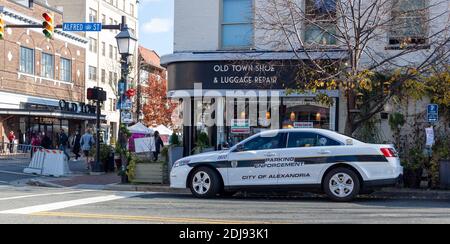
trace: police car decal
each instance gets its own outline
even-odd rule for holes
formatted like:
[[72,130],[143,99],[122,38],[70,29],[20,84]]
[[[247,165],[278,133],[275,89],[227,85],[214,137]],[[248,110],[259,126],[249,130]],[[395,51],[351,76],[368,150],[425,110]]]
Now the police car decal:
[[320,129],[290,129],[265,132],[251,137],[228,150],[201,154],[188,157],[178,160],[174,165],[171,172],[171,188],[189,188],[195,197],[208,198],[231,193],[240,190],[252,189],[256,187],[265,188],[302,188],[302,186],[313,186],[323,191],[332,199],[338,201],[350,201],[364,189],[378,186],[393,185],[403,173],[400,161],[394,148],[390,145],[383,145],[367,144],[334,132]]

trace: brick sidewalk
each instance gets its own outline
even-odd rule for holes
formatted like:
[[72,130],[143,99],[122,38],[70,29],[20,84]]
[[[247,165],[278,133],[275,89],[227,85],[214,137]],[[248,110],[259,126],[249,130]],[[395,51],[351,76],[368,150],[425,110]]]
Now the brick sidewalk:
[[110,174],[100,175],[86,175],[74,176],[66,178],[62,178],[51,180],[46,180],[47,182],[65,187],[71,187],[79,185],[103,185],[116,184],[121,182],[121,177],[116,174],[118,173],[108,173]]

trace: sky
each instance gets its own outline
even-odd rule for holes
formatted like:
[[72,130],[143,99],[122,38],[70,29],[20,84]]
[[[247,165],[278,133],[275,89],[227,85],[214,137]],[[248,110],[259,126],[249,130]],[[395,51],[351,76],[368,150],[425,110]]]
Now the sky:
[[139,39],[140,45],[152,50],[154,50],[161,56],[172,53],[173,51],[173,16],[174,0],[140,0],[139,7],[139,20],[140,24]]

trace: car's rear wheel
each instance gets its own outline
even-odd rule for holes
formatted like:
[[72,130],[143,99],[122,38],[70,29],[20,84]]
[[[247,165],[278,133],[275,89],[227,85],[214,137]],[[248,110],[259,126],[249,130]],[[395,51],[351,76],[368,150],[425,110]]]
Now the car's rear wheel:
[[350,169],[344,168],[337,168],[332,170],[325,176],[324,185],[324,190],[328,197],[334,201],[342,202],[346,202],[351,201],[359,194],[360,190],[360,181],[356,173]]
[[190,181],[190,189],[192,193],[195,197],[202,198],[209,198],[216,197],[220,193],[221,189],[221,184],[220,177],[217,172],[207,167],[199,167],[201,168],[195,169],[191,176]]

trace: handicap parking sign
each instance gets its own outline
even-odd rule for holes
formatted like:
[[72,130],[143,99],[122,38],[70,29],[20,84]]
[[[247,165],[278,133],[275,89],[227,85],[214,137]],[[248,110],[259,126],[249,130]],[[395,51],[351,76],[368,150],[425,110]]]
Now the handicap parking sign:
[[428,122],[432,123],[433,122],[437,122],[439,119],[439,108],[437,104],[429,104],[427,110],[427,116]]

